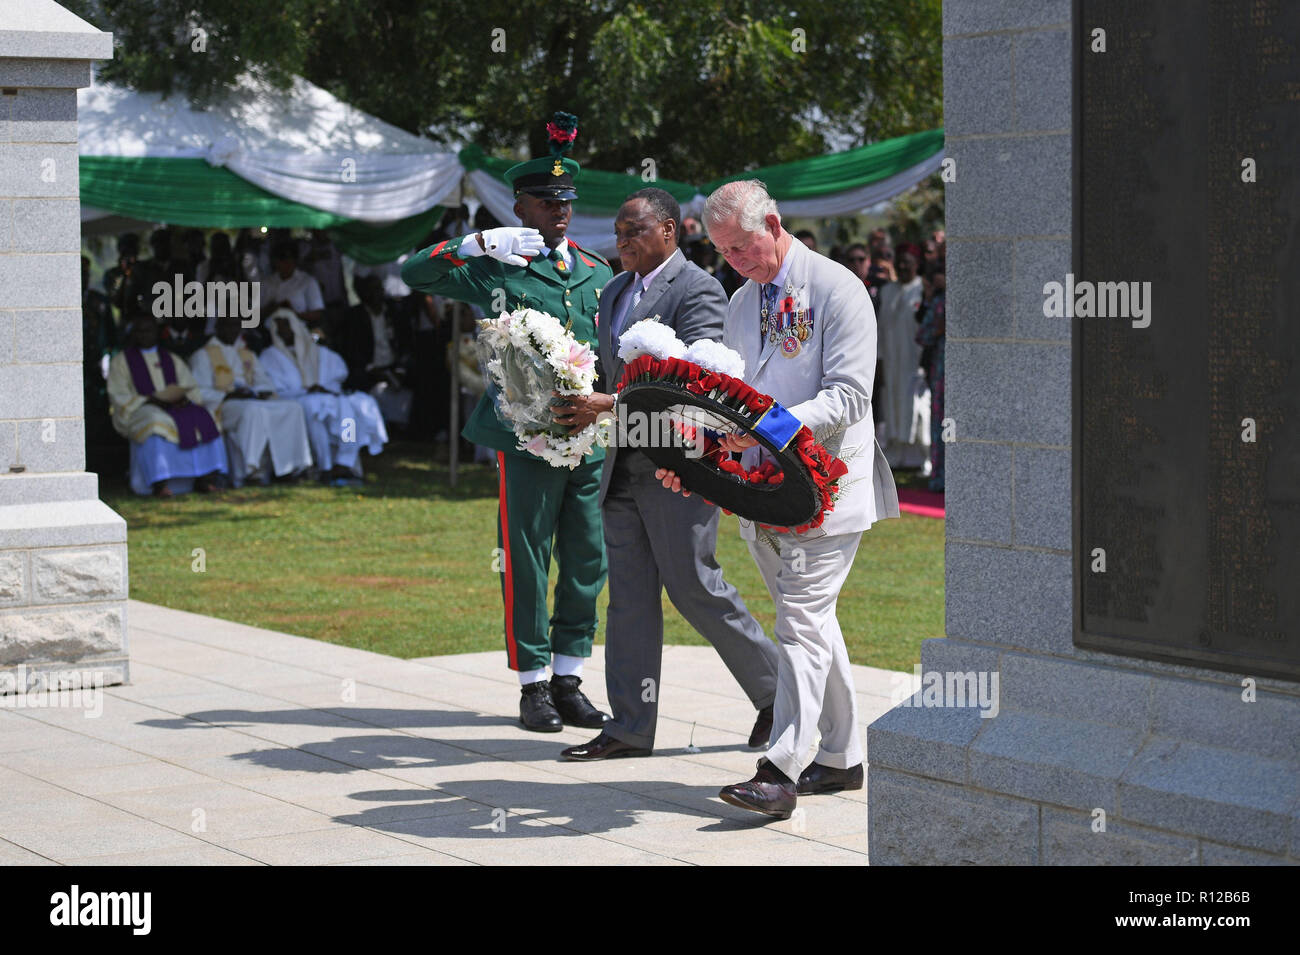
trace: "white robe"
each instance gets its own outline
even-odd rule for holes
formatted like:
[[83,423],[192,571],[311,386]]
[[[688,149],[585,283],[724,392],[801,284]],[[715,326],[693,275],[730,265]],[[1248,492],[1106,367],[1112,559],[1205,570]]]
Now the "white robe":
[[[238,486],[260,466],[264,455],[269,453],[272,471],[279,477],[309,468],[312,462],[304,408],[292,399],[226,399],[226,392],[239,387],[246,387],[256,392],[275,391],[274,383],[257,357],[250,352],[251,369],[246,369],[237,346],[226,345],[215,337],[191,356],[192,372],[204,404],[213,415],[225,435],[234,483]],[[234,378],[226,390],[217,389],[211,352],[218,348]]]
[[918,377],[923,387],[923,372],[919,372],[921,348],[914,339],[919,328],[915,318],[923,292],[922,280],[918,277],[905,285],[897,282],[889,282],[881,289],[878,322],[879,353],[882,361],[884,379],[881,388],[882,419],[885,425],[886,451],[892,466],[920,466],[925,459],[929,441],[928,429],[918,436],[919,440],[912,442],[914,410]]
[[341,393],[348,371],[341,356],[324,346],[318,346],[319,361],[318,380],[322,387],[340,394],[310,393],[303,387],[301,375],[293,358],[274,346],[265,350],[260,357],[278,395],[298,401],[306,412],[308,435],[317,467],[325,472],[337,464],[349,468],[356,476],[361,474],[359,451],[364,446],[373,455],[380,454],[388,437],[378,405],[371,396],[361,392]]

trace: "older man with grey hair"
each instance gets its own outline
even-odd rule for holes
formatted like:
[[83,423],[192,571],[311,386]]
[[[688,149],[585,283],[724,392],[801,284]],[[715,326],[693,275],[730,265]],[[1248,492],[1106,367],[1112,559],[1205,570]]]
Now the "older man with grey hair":
[[[782,819],[791,816],[798,796],[861,789],[863,756],[850,664],[835,608],[862,535],[876,520],[900,515],[892,474],[875,439],[870,404],[876,360],[876,321],[865,287],[849,270],[796,241],[783,227],[777,206],[759,180],[726,183],[707,199],[703,216],[715,248],[747,281],[730,300],[722,341],[745,357],[746,381],[784,406],[849,467],[833,509],[818,528],[804,533],[771,534],[742,519],[741,530],[775,605],[779,657],[771,745],[752,779],[722,788],[720,798],[731,804]],[[751,468],[764,452],[751,436],[726,437],[722,442]],[[665,487],[681,492],[680,478],[668,470],[655,473]],[[815,736],[820,732],[820,747],[812,753]]]

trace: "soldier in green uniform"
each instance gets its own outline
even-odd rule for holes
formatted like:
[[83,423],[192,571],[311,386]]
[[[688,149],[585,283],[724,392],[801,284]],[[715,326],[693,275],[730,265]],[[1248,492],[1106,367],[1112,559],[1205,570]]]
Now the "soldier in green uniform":
[[[598,495],[604,451],[598,446],[577,469],[551,467],[542,459],[518,448],[513,428],[498,418],[491,390],[479,402],[462,434],[467,440],[496,449],[499,474],[498,544],[500,548],[508,667],[518,672],[522,688],[520,715],[525,728],[556,733],[566,725],[599,729],[608,717],[597,710],[580,690],[583,659],[589,657],[597,624],[596,600],[607,574]],[[579,164],[566,156],[576,134],[576,117],[558,112],[548,128],[552,155],[514,165],[505,175],[514,188],[520,226],[491,229],[441,242],[412,256],[402,267],[402,278],[411,288],[477,305],[488,315],[528,307],[556,316],[579,339],[598,349],[596,327],[599,292],[613,275],[607,260],[566,238]],[[559,569],[553,611],[548,617],[547,582],[552,551]]]

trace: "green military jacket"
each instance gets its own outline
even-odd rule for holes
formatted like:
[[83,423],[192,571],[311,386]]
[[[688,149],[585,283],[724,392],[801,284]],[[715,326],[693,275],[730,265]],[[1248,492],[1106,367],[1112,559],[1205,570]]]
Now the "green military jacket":
[[[456,254],[465,236],[447,240],[420,251],[405,262],[400,273],[404,282],[414,289],[476,305],[490,316],[527,307],[554,315],[563,323],[572,322],[571,333],[598,353],[597,327],[600,292],[613,275],[606,259],[568,240],[574,264],[567,277],[559,272],[552,261],[540,255],[531,259],[527,267],[510,266],[485,254],[465,259]],[[515,433],[498,417],[493,400],[493,388],[480,400],[462,433],[467,440],[498,450],[532,456],[529,452],[518,451]],[[584,461],[591,464],[603,460],[604,450],[597,445]]]

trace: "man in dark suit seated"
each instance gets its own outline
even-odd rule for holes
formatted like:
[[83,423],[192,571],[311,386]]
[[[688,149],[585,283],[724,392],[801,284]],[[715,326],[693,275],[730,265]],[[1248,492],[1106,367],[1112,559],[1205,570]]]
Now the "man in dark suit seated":
[[398,409],[404,407],[409,414],[409,401],[405,391],[405,380],[411,352],[409,325],[398,317],[392,302],[386,297],[382,279],[374,274],[356,277],[353,288],[362,302],[348,309],[343,321],[337,349],[348,367],[347,390],[371,393],[379,402],[385,418],[391,424],[397,416],[404,425],[407,419]]
[[[674,606],[700,634],[711,642],[759,712],[748,745],[757,748],[766,743],[771,726],[778,653],[731,584],[726,581],[714,555],[720,512],[697,496],[665,495],[655,478],[656,465],[637,448],[616,445],[607,450],[600,489],[610,588],[606,634],[606,681],[613,717],[591,743],[563,750],[564,759],[582,761],[651,754],[655,734],[663,638],[661,590],[665,588]],[[602,290],[599,338],[602,393],[575,399],[555,411],[558,421],[580,428],[614,407],[613,393],[623,367],[617,351],[622,332],[650,316],[673,328],[681,341],[720,340],[728,302],[720,284],[679,252],[680,205],[664,189],[648,188],[632,194],[622,206],[615,223],[619,256],[625,270]]]

